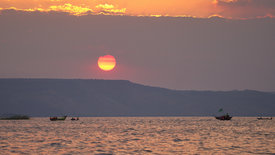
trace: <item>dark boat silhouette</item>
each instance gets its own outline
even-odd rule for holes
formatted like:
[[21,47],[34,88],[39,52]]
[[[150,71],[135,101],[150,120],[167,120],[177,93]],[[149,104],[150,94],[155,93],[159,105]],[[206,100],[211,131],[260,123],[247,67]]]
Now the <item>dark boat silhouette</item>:
[[[221,120],[231,120],[232,116],[231,116],[227,113],[225,114],[224,114],[220,116],[215,116],[216,119]],[[223,109],[222,108],[218,110],[220,111],[218,112],[222,112],[223,114]]]
[[272,120],[272,117],[259,117],[256,119],[261,120]]
[[64,121],[65,120],[67,116],[62,116],[64,117],[50,117],[50,120],[53,121]]
[[75,121],[79,120],[79,117],[76,118],[72,117],[71,120],[73,121],[77,120]]
[[218,116],[215,117],[216,119],[221,120],[231,120],[232,116],[229,116],[227,113],[226,115]]

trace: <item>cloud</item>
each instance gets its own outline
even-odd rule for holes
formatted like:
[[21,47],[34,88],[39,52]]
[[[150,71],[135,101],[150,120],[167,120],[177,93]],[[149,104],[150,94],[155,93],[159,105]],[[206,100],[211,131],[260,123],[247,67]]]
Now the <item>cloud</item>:
[[114,5],[108,4],[100,4],[95,7],[99,10],[97,11],[100,15],[100,13],[104,14],[113,15],[111,14],[116,14],[116,15],[120,14],[122,15],[126,13],[126,8],[118,9],[115,8]]
[[69,13],[69,14],[78,16],[91,14],[96,15],[100,14],[107,15],[120,15],[135,16],[168,17],[185,17],[206,18],[214,16],[217,16],[225,18],[241,19],[252,18],[264,17],[268,16],[271,17],[275,17],[275,0],[191,0],[193,1],[187,0],[149,0],[151,1],[145,0],[89,0],[82,1],[68,0],[24,0],[24,2],[21,0],[0,0],[0,10],[14,10],[31,12],[33,11],[48,12],[52,11]]
[[[1,7],[0,5],[0,11],[7,10],[12,10],[21,11],[32,12],[36,11],[43,12],[48,12],[52,11],[69,13],[69,14],[77,16],[92,14],[95,15],[99,14],[110,15],[125,15],[126,11],[126,8],[118,8],[111,4],[104,4],[92,5],[90,6],[82,4],[76,5],[77,4],[68,3],[62,4],[62,3],[58,5],[54,4],[48,5],[49,6],[38,5],[34,7],[26,8],[22,8],[14,6],[6,7]],[[50,2],[61,2],[61,0],[50,0]]]
[[86,14],[90,12],[93,12],[93,10],[89,8],[85,7],[76,6],[69,3],[67,3],[63,5],[59,5],[55,6],[57,5],[50,6],[48,10],[45,11],[55,11],[68,12],[74,15],[82,15]]
[[218,5],[230,7],[258,7],[273,8],[274,10],[275,5],[275,1],[273,0],[214,0],[216,1]]
[[235,18],[249,18],[264,17],[268,16],[271,17],[275,17],[275,0],[214,0],[213,3],[215,5],[219,8],[219,14],[223,16]]
[[4,8],[0,8],[0,11],[7,10],[12,10],[21,11],[32,12],[36,11],[43,12],[48,12],[52,11],[63,12],[69,13],[69,14],[78,16],[87,14],[93,12],[93,10],[89,8],[85,7],[78,6],[70,4],[71,3],[67,3],[63,5],[53,5],[47,8],[35,7],[36,8],[22,9],[14,7]]

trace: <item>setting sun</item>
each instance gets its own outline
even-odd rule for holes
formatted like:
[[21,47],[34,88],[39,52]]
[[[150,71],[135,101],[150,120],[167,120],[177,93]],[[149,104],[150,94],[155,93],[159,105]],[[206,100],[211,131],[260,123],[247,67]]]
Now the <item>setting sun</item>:
[[103,70],[105,71],[109,71],[113,69],[116,65],[116,59],[111,55],[106,55],[104,56],[100,56],[98,60],[98,67]]

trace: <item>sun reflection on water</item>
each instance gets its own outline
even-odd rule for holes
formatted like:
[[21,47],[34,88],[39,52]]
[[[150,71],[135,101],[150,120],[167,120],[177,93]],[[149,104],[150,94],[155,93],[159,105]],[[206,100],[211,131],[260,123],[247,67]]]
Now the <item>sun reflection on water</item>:
[[256,118],[235,118],[231,121],[219,121],[209,117],[143,117],[132,118],[122,117],[120,118],[80,118],[80,121],[73,121],[69,120],[57,122],[52,122],[47,118],[34,118],[30,120],[18,121],[0,121],[0,147],[3,154],[17,153],[36,154],[80,154],[152,154],[210,154],[214,153],[221,154],[237,154],[242,153],[249,154],[253,153],[260,154],[267,154],[275,152],[275,144],[273,140],[275,137],[275,126],[274,121],[257,121]]

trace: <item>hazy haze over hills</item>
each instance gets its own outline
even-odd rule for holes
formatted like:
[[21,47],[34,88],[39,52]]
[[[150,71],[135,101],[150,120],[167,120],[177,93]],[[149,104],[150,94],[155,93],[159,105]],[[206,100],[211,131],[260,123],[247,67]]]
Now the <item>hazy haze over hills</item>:
[[235,116],[248,116],[275,115],[275,94],[271,93],[248,90],[242,91],[179,91],[142,85],[123,80],[89,80],[67,79],[0,79],[0,114],[13,113],[27,114],[33,116],[46,116],[67,114],[73,116],[163,116],[209,116],[216,115],[219,108],[223,108],[227,112]]

